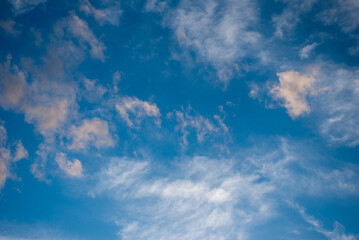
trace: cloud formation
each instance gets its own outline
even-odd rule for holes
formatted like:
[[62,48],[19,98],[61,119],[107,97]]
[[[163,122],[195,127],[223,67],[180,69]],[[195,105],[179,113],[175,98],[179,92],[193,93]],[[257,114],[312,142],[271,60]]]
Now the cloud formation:
[[290,204],[294,207],[293,208],[297,209],[303,219],[308,223],[314,227],[315,231],[316,231],[322,234],[330,240],[356,240],[355,236],[351,234],[345,234],[345,228],[340,223],[336,221],[334,225],[334,229],[332,230],[328,230],[323,227],[319,220],[312,216],[307,214],[305,208],[302,207],[297,204]]
[[153,118],[157,126],[160,126],[161,122],[160,117],[161,116],[160,111],[156,104],[141,100],[135,97],[123,97],[116,103],[115,107],[120,117],[126,122],[127,126],[132,128],[138,126],[146,117]]
[[325,63],[325,70],[321,71],[319,76],[322,80],[321,85],[317,88],[324,89],[323,93],[312,97],[318,106],[317,112],[321,115],[319,122],[319,127],[320,131],[327,140],[332,143],[335,144],[355,146],[359,144],[359,132],[358,128],[359,120],[359,77],[358,79],[359,70],[355,68],[353,69],[336,65],[335,64]]
[[11,169],[16,163],[16,162],[20,160],[28,157],[28,153],[26,149],[22,145],[21,141],[18,141],[16,145],[16,149],[15,153],[12,153],[10,146],[8,143],[7,134],[7,132],[1,121],[0,124],[0,192],[4,186],[7,179],[8,178],[15,178],[15,177],[11,171]]
[[82,175],[82,164],[78,159],[74,159],[73,161],[68,160],[67,155],[64,153],[57,153],[55,159],[58,165],[68,176],[73,177],[81,177]]
[[2,28],[6,33],[11,35],[14,36],[18,36],[21,32],[16,27],[16,22],[14,20],[10,19],[8,20],[6,20],[0,21],[0,28]]
[[188,144],[188,137],[193,129],[196,134],[197,141],[200,143],[204,142],[207,139],[213,137],[217,137],[221,136],[222,137],[228,134],[229,128],[225,124],[219,115],[214,115],[213,119],[207,118],[196,112],[189,106],[186,110],[182,109],[182,111],[176,110],[166,115],[169,118],[173,118],[176,120],[177,124],[175,128],[176,130],[182,132],[181,143],[182,148],[186,148]]
[[289,115],[293,118],[295,118],[303,114],[310,112],[310,108],[307,102],[306,97],[314,83],[314,77],[301,74],[301,73],[292,70],[286,72],[276,73],[279,78],[279,84],[274,86],[270,90],[271,94],[276,98],[284,101],[284,106],[287,110]]
[[[219,82],[226,86],[235,75],[239,68],[238,63],[240,59],[251,53],[250,50],[260,39],[260,34],[254,30],[251,26],[255,25],[257,20],[257,11],[255,1],[242,0],[238,1],[231,0],[221,1],[214,0],[208,1],[197,1],[195,2],[184,0],[179,3],[177,9],[171,10],[163,7],[166,15],[164,23],[170,27],[174,33],[176,40],[183,49],[193,51],[196,55],[196,59],[200,62],[206,64],[210,64],[216,71],[217,78]],[[157,6],[158,2],[151,2],[147,1],[146,9],[153,9],[152,5]]]
[[13,7],[13,11],[15,15],[21,14],[25,13],[34,9],[37,5],[45,3],[48,0],[9,0]]
[[[100,189],[105,192],[110,191],[112,195],[119,199],[128,198],[139,203],[143,207],[127,214],[131,214],[140,211],[140,215],[131,217],[134,221],[124,223],[119,235],[122,239],[173,239],[177,238],[186,239],[221,239],[236,238],[247,226],[270,216],[270,203],[262,199],[273,189],[265,183],[257,182],[258,178],[254,176],[246,176],[236,172],[228,162],[219,162],[203,157],[197,157],[179,165],[177,171],[162,177],[150,177],[153,166],[148,162],[141,162],[125,159],[114,159],[109,168],[102,172],[102,180]],[[235,207],[239,205],[247,205],[245,209],[237,211]],[[115,167],[117,164],[123,167]]]
[[93,16],[99,23],[101,25],[108,23],[112,25],[118,26],[119,24],[119,17],[121,16],[122,12],[120,5],[118,2],[113,2],[113,5],[103,9],[98,9],[93,6],[90,2],[89,0],[82,0],[80,4],[80,11],[81,11],[88,15],[93,15]]
[[109,128],[107,122],[98,118],[94,118],[90,119],[84,119],[81,125],[77,127],[73,126],[69,134],[69,138],[71,138],[71,144],[68,145],[68,148],[72,150],[82,150],[86,149],[91,146],[95,146],[97,148],[103,148],[112,147],[115,143],[110,133]]
[[[355,179],[358,177],[356,169],[357,165],[347,167],[353,169],[352,175],[342,169],[329,168],[318,165],[309,156],[301,154],[307,151],[295,144],[290,144],[285,140],[275,141],[279,148],[253,147],[230,159],[197,156],[176,161],[167,167],[153,161],[127,158],[113,158],[108,166],[99,173],[99,181],[95,189],[96,195],[106,196],[117,201],[121,207],[119,212],[127,214],[114,215],[115,222],[122,228],[118,234],[123,239],[224,239],[249,238],[252,229],[265,223],[279,213],[277,208],[298,197],[312,196],[329,198],[352,195],[359,196],[359,186]],[[327,236],[335,236],[339,231],[335,230]]]
[[89,49],[90,55],[94,58],[100,59],[101,61],[105,61],[105,56],[104,52],[106,48],[103,42],[99,41],[89,27],[87,23],[76,15],[72,14],[71,16],[61,21],[55,26],[55,30],[58,36],[62,37],[64,33],[64,30],[68,32],[70,36],[76,38],[80,43],[82,47]]
[[305,59],[308,58],[312,51],[316,48],[318,44],[315,42],[313,43],[305,46],[299,51],[299,55],[301,59]]

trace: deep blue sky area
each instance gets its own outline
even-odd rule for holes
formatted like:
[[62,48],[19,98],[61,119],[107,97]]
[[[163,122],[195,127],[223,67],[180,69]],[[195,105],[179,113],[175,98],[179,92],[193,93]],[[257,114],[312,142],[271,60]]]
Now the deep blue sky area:
[[0,4],[0,240],[66,239],[177,240],[216,240],[305,239],[354,240],[359,238],[359,2],[355,0],[277,0],[269,1],[229,0],[128,0],[78,0],[74,1],[36,0],[2,0]]

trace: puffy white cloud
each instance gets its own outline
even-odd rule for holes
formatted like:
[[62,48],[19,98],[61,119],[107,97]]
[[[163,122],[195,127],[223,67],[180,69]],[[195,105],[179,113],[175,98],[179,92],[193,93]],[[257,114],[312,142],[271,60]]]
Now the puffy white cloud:
[[[76,69],[86,55],[87,50],[92,57],[104,60],[104,44],[98,40],[88,26],[88,24],[77,16],[73,14],[68,17],[61,19],[54,25],[53,32],[49,38],[49,42],[46,47],[46,53],[42,58],[43,65],[35,65],[35,60],[28,58],[22,58],[20,67],[12,63],[12,57],[9,55],[6,61],[0,64],[0,106],[6,110],[11,110],[15,112],[24,114],[25,121],[34,125],[36,130],[44,137],[44,143],[37,152],[38,156],[32,165],[31,170],[34,175],[40,179],[44,179],[47,158],[54,149],[54,144],[67,134],[68,128],[71,121],[77,118],[77,113],[76,92],[77,88],[76,84],[72,81],[77,72]],[[98,86],[90,80],[84,83],[86,89],[92,99],[95,90],[99,90]],[[105,141],[109,140],[106,144],[110,144],[110,140],[103,138],[97,145],[103,146]],[[93,136],[86,139],[92,141]],[[100,90],[95,93],[101,95]],[[92,136],[95,131],[88,134]]]
[[187,139],[192,129],[196,132],[197,141],[200,143],[204,142],[208,137],[225,136],[228,132],[228,127],[224,123],[220,116],[216,115],[213,116],[213,119],[207,118],[194,111],[190,107],[186,110],[180,111],[176,110],[173,112],[166,115],[170,118],[174,117],[177,122],[176,130],[182,132],[182,136],[181,147],[186,148],[188,144],[188,140]]
[[0,91],[0,106],[5,109],[23,113],[26,121],[35,125],[37,130],[44,136],[48,136],[59,128],[65,121],[68,115],[69,109],[73,107],[75,98],[74,91],[71,86],[64,83],[61,84],[54,81],[48,81],[48,79],[36,79],[29,84],[26,79],[28,74],[17,66],[11,63],[11,57],[8,57],[7,61],[0,65],[0,86],[2,87]]
[[143,119],[149,117],[154,118],[157,126],[160,126],[161,122],[160,117],[161,116],[160,111],[156,104],[141,100],[135,97],[122,97],[116,104],[116,109],[122,119],[126,122],[127,126],[131,127],[135,127],[140,124]]
[[78,159],[74,159],[73,161],[68,160],[67,155],[64,153],[57,153],[55,159],[58,165],[65,173],[71,177],[81,177],[82,175],[82,164]]
[[13,7],[13,11],[17,16],[17,14],[21,14],[32,10],[38,5],[46,2],[48,0],[9,0]]
[[114,141],[109,131],[107,122],[98,118],[93,118],[91,119],[87,119],[83,120],[82,125],[75,127],[74,125],[70,132],[69,136],[72,140],[70,145],[68,145],[68,149],[79,150],[85,149],[90,146],[94,146],[98,148],[110,147],[114,145]]
[[43,135],[46,135],[47,131],[55,129],[62,123],[64,122],[67,116],[68,112],[69,104],[66,99],[51,102],[43,104],[32,106],[31,105],[26,107],[26,113],[25,117],[28,122],[37,122],[39,128]]
[[279,85],[272,87],[270,91],[275,98],[279,99],[284,100],[284,106],[287,110],[289,115],[293,118],[295,118],[305,113],[310,112],[310,108],[307,102],[306,97],[313,85],[314,81],[314,77],[310,75],[310,76],[305,75],[295,71],[291,70],[286,72],[278,73],[277,75],[279,78]]
[[112,24],[113,25],[118,26],[119,22],[119,17],[121,16],[122,12],[120,5],[118,2],[113,2],[113,5],[103,9],[98,9],[93,6],[89,1],[90,0],[82,0],[80,6],[80,10],[88,15],[93,15],[96,20],[97,21],[102,25],[106,23]]

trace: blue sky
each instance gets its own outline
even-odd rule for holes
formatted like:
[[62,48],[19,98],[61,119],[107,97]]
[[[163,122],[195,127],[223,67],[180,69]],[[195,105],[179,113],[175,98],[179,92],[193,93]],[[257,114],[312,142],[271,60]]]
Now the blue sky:
[[0,6],[0,239],[20,240],[41,239],[157,239],[171,240],[184,239],[309,239],[354,240],[359,238],[359,2],[355,0],[276,0],[270,1],[228,0],[168,0],[126,1],[104,0],[55,1],[50,0],[3,0]]

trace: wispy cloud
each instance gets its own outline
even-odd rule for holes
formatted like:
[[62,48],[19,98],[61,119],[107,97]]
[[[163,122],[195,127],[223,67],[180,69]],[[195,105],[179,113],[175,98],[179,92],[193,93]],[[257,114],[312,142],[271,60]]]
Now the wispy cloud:
[[108,23],[112,25],[118,26],[119,22],[119,17],[121,16],[122,12],[119,2],[112,2],[111,6],[102,9],[98,9],[93,6],[90,2],[89,0],[84,0],[80,1],[80,11],[81,11],[88,15],[93,15],[93,16],[99,23],[101,25]]
[[314,43],[304,46],[299,52],[299,56],[301,59],[305,59],[309,57],[312,51],[316,48],[318,44],[315,41]]
[[156,104],[141,100],[135,97],[121,97],[116,103],[115,107],[118,113],[122,119],[126,122],[127,126],[132,128],[138,126],[141,122],[143,120],[148,117],[153,118],[157,126],[160,126],[161,122],[160,117],[161,116],[160,111]]
[[66,18],[58,23],[55,27],[55,31],[57,32],[58,36],[62,36],[64,33],[63,31],[65,30],[78,40],[83,47],[88,48],[92,57],[104,61],[105,59],[104,51],[106,50],[104,43],[98,40],[86,22],[73,13],[70,17]]
[[329,7],[320,12],[317,16],[324,24],[331,25],[335,24],[340,27],[343,32],[352,32],[356,30],[359,26],[359,20],[357,16],[359,12],[359,5],[358,1],[352,0],[335,0],[330,2]]
[[15,15],[22,14],[32,10],[36,7],[37,7],[37,5],[46,3],[47,0],[9,0],[13,7],[13,11]]
[[174,118],[177,123],[176,130],[182,132],[182,137],[181,144],[182,148],[187,148],[188,142],[188,137],[193,129],[196,134],[197,142],[202,143],[207,139],[213,137],[217,137],[221,136],[222,137],[228,134],[229,129],[224,123],[222,118],[218,115],[214,115],[210,118],[205,117],[195,111],[190,106],[186,109],[176,110],[167,114],[168,119]]
[[290,203],[291,206],[296,209],[304,220],[308,223],[313,226],[313,227],[317,232],[322,234],[327,238],[330,240],[354,240],[357,238],[353,235],[351,234],[347,234],[346,235],[344,226],[339,223],[340,222],[335,222],[333,230],[329,230],[324,228],[320,222],[320,221],[315,218],[315,217],[308,214],[306,212],[305,208],[302,207],[297,204]]
[[296,27],[300,20],[301,15],[302,15],[309,12],[312,8],[314,4],[318,0],[298,0],[288,1],[284,0],[281,2],[283,2],[288,5],[283,9],[282,13],[278,15],[274,15],[272,18],[276,31],[275,32],[275,36],[282,38],[284,37],[286,33],[291,33]]
[[[175,9],[166,9],[165,13],[166,15],[164,23],[171,28],[178,43],[183,49],[192,51],[196,54],[196,58],[200,63],[209,64],[217,71],[217,78],[219,82],[226,86],[235,75],[239,68],[238,63],[240,59],[249,54],[252,47],[256,45],[260,38],[260,34],[254,30],[252,30],[257,20],[257,10],[255,2],[246,0],[236,1],[231,0],[221,1],[198,1],[194,2],[182,0]],[[154,2],[147,2],[147,6],[152,6]]]
[[[126,215],[114,215],[116,222],[121,228],[118,235],[123,239],[230,239],[242,236],[250,236],[253,227],[263,224],[269,219],[279,215],[278,206],[298,197],[309,196],[323,197],[327,199],[339,196],[359,195],[358,183],[354,180],[358,177],[355,169],[350,175],[345,169],[336,169],[324,167],[302,153],[307,151],[298,145],[290,143],[283,139],[276,142],[277,148],[255,147],[246,150],[232,158],[212,158],[201,156],[197,156],[190,158],[183,158],[166,167],[153,161],[127,158],[115,158],[111,160],[110,164],[99,173],[99,182],[94,189],[97,196],[106,196],[119,201],[122,213],[126,211]],[[327,236],[336,236],[334,232]]]
[[[273,189],[264,182],[258,182],[258,177],[242,175],[234,170],[230,162],[226,161],[220,162],[203,157],[196,157],[180,164],[177,169],[163,176],[153,176],[154,165],[147,161],[140,162],[129,159],[113,159],[113,163],[102,174],[101,191],[114,196],[118,199],[132,199],[140,204],[141,208],[128,213],[135,222],[125,222],[119,234],[122,239],[173,239],[177,238],[186,239],[221,239],[236,238],[248,225],[255,224],[271,215],[270,203],[263,199]],[[246,209],[236,210],[237,205],[246,205]],[[120,168],[114,168],[117,164]],[[138,210],[140,215],[135,214]]]

